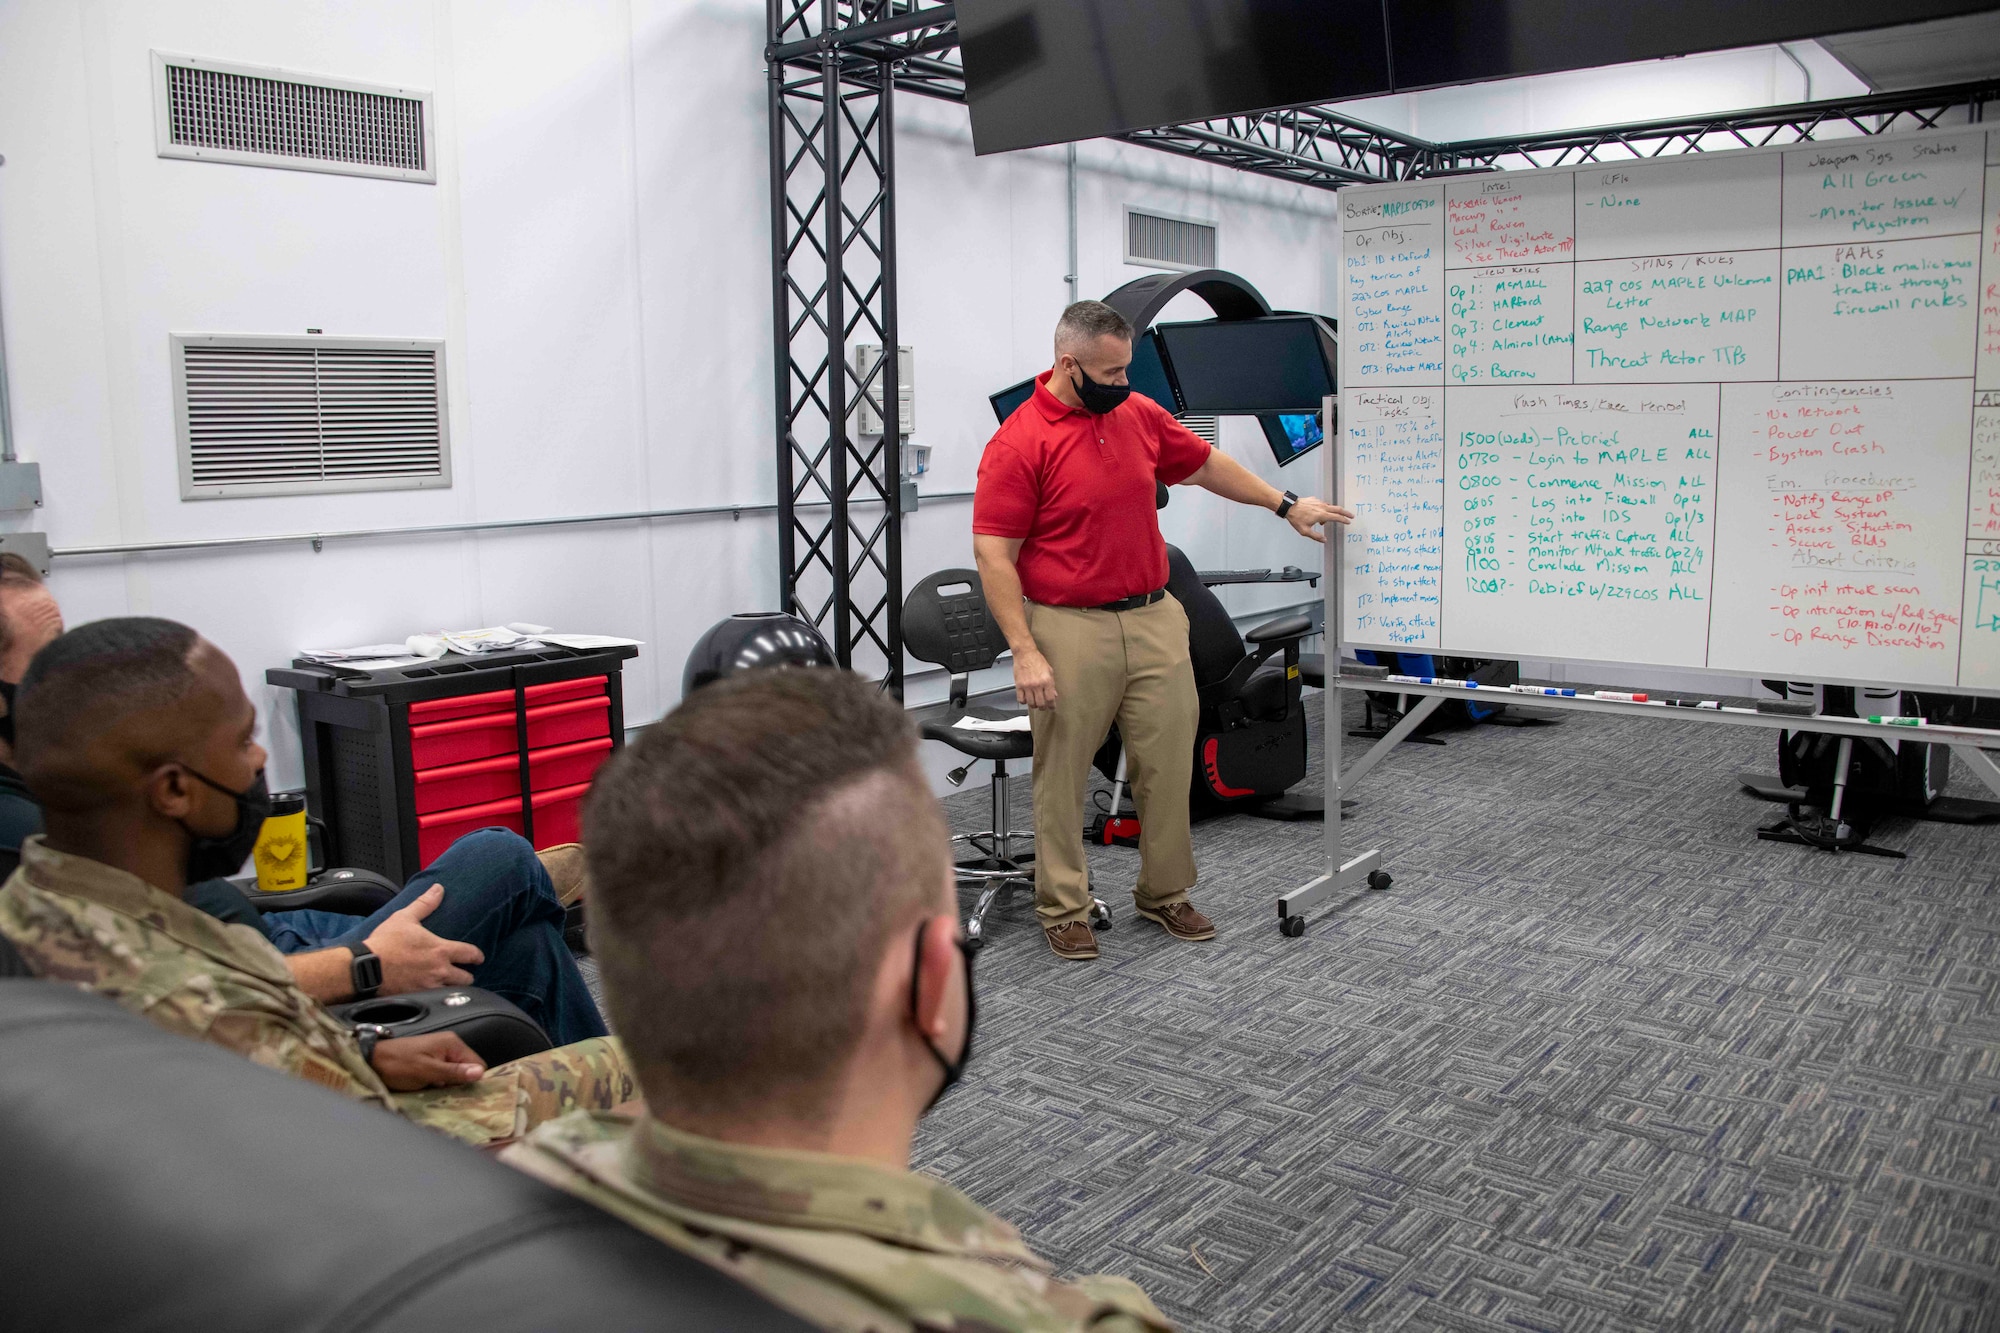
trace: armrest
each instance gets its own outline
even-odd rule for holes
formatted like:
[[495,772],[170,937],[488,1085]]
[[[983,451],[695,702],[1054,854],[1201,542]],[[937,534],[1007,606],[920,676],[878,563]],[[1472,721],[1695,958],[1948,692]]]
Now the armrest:
[[420,991],[328,1006],[328,1011],[346,1024],[377,1023],[389,1028],[392,1037],[416,1036],[443,1030],[455,1031],[489,1068],[551,1049],[552,1043],[543,1029],[521,1009],[497,994],[470,986]]
[[254,885],[245,895],[261,914],[308,909],[362,917],[371,915],[401,892],[401,887],[375,872],[356,868],[342,868],[324,871],[302,889],[270,893],[255,890]]
[[1303,638],[1313,632],[1310,617],[1295,615],[1272,620],[1249,631],[1244,636],[1247,642],[1261,645],[1269,642]]

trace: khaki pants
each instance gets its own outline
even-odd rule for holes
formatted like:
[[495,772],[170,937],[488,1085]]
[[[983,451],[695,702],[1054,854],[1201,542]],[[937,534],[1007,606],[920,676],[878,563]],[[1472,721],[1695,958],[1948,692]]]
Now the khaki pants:
[[1130,787],[1141,822],[1141,868],[1133,897],[1140,908],[1155,909],[1186,900],[1196,876],[1191,844],[1189,803],[1198,703],[1189,650],[1189,622],[1178,601],[1171,596],[1128,613],[1027,604],[1030,632],[1052,669],[1058,698],[1053,709],[1032,709],[1036,908],[1046,926],[1085,919],[1092,899],[1083,843],[1083,808],[1092,758],[1116,721],[1123,739]]

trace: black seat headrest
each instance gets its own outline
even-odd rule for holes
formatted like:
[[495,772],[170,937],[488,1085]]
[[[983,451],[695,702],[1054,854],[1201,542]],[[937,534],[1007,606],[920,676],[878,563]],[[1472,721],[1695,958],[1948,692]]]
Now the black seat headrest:
[[1190,656],[1198,686],[1206,687],[1222,681],[1247,654],[1243,641],[1230,614],[1210,588],[1203,584],[1188,557],[1177,547],[1168,544],[1169,575],[1168,590],[1179,601],[1189,620]]
[[48,1331],[149,1329],[382,1331],[475,1328],[487,1333],[521,1330],[805,1330],[810,1327],[724,1275],[605,1214],[431,1131],[211,1046],[168,1033],[100,998],[52,981],[0,980],[0,1172],[8,1199],[0,1208],[0,1251],[7,1259],[6,1316],[10,1326]]

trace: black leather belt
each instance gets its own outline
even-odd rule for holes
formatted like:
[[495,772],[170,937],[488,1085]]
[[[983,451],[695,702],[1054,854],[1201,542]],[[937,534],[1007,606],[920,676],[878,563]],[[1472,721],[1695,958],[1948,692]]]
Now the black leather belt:
[[1089,608],[1102,611],[1119,612],[1134,610],[1150,605],[1164,598],[1168,593],[1164,587],[1153,591],[1128,597]]

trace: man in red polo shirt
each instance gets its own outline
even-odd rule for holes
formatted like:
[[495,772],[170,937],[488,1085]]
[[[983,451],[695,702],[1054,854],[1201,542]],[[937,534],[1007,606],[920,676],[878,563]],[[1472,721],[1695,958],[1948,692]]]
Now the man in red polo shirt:
[[1322,542],[1321,524],[1352,520],[1347,509],[1278,490],[1193,434],[1150,398],[1132,395],[1127,380],[1134,330],[1109,304],[1089,300],[1068,306],[1055,331],[1055,364],[986,446],[979,470],[973,522],[975,553],[986,602],[1012,650],[1016,697],[1032,711],[1037,908],[1052,950],[1066,960],[1092,960],[1099,951],[1087,918],[1091,897],[1082,837],[1083,805],[1091,760],[1115,720],[1124,740],[1130,784],[1141,821],[1141,867],[1134,895],[1138,913],[1182,940],[1212,940],[1215,926],[1187,900],[1196,876],[1191,844],[1189,798],[1198,707],[1185,612],[1165,591],[1169,567],[1156,513],[1156,484],[1192,483],[1234,501],[1273,510],[1303,535]]

